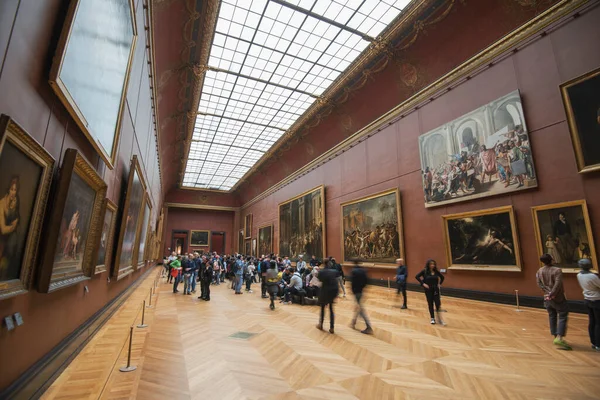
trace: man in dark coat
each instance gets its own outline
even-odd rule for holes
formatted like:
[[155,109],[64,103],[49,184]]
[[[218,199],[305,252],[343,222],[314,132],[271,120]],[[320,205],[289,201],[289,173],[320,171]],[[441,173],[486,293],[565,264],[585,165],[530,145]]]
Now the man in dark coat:
[[338,273],[330,264],[319,272],[317,278],[323,283],[319,295],[319,303],[321,308],[319,324],[317,326],[318,329],[323,330],[324,315],[326,306],[329,305],[330,315],[330,327],[329,331],[332,335],[334,332],[334,317],[333,304],[338,294],[339,285],[338,282]]
[[351,326],[354,330],[359,315],[363,318],[366,324],[366,329],[362,330],[361,333],[368,334],[373,334],[373,331],[367,316],[362,306],[361,301],[364,287],[367,285],[368,277],[365,269],[361,267],[359,263],[356,260],[354,263],[354,267],[352,271],[352,290],[355,296],[357,304],[357,308],[351,323]]

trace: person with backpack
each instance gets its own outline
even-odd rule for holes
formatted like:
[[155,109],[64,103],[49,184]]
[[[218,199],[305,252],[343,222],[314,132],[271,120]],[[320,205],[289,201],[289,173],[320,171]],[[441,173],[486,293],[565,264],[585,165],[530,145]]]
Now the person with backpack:
[[398,267],[396,271],[396,275],[397,293],[398,294],[402,293],[403,299],[403,304],[400,309],[407,309],[407,296],[406,292],[407,280],[407,268],[404,264],[404,260],[401,258],[396,260]]
[[273,310],[275,309],[275,302],[274,304],[275,297],[278,293],[279,289],[278,283],[280,279],[278,271],[276,261],[269,261],[268,266],[268,270],[267,270],[263,279],[266,281],[266,286],[269,294],[270,300],[270,309]]

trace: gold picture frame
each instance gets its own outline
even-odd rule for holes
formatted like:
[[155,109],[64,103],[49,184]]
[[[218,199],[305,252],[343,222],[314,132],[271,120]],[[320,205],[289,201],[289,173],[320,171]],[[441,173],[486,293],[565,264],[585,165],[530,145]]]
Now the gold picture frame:
[[251,252],[252,252],[251,247],[251,240],[246,240],[244,243],[244,257],[248,257],[252,255]]
[[[274,242],[274,224],[269,224],[258,227],[257,242],[257,255],[268,255],[274,252],[273,246]],[[268,243],[268,248],[264,248],[265,240],[260,238],[266,235],[261,234],[269,229],[270,243]]]
[[252,227],[253,215],[251,214],[247,214],[244,219],[244,239],[250,239],[251,237],[252,231]]
[[[45,231],[46,241],[42,255],[41,266],[38,276],[38,292],[47,293],[73,285],[90,278],[94,273],[103,220],[102,209],[107,190],[106,184],[91,164],[75,149],[67,149],[64,158],[61,168],[52,207],[53,212],[48,219]],[[82,237],[85,242],[81,254],[81,264],[79,267],[77,245]],[[87,185],[88,191],[87,196],[76,196],[76,192],[83,192]],[[78,236],[80,225],[82,235]],[[88,204],[81,200],[87,198]]]
[[[144,200],[142,203],[142,207],[143,213],[140,219],[137,235],[139,239],[134,255],[133,264],[137,269],[145,266],[146,260],[149,234],[150,230],[152,209],[152,205],[149,196],[146,192],[144,195]],[[142,259],[140,261],[140,253]]]
[[[598,263],[591,224],[586,200],[576,200],[564,202],[531,207],[534,225],[536,244],[539,256],[549,252],[554,258],[555,266],[559,267],[566,273],[578,273],[581,269],[576,265],[579,258],[591,258],[594,272],[598,272]],[[560,224],[560,214],[563,214],[565,223],[569,228],[565,235],[555,234],[560,228],[556,227]],[[581,233],[582,227],[585,232],[585,242],[576,234]],[[564,254],[570,252],[571,261],[567,262]],[[575,224],[570,223],[575,219]]]
[[[446,215],[442,216],[447,267],[448,269],[465,270],[495,271],[521,271],[522,265],[516,220],[513,206],[504,206],[489,209]],[[469,231],[470,238],[465,246],[458,246],[466,241],[455,233],[464,229]],[[506,261],[502,264],[485,262],[486,258],[498,262],[499,260]],[[452,227],[448,226],[450,221],[457,221]],[[492,251],[498,252],[490,257]]]
[[[49,83],[54,91],[94,148],[109,168],[113,169],[116,161],[122,121],[128,86],[138,35],[134,4],[133,0],[121,0],[128,5],[129,16],[111,15],[113,24],[123,22],[123,26],[131,24],[131,35],[127,37],[110,37],[118,31],[99,32],[89,28],[82,34],[83,26],[89,25],[86,20],[101,18],[94,11],[104,6],[110,11],[118,10],[119,5],[111,7],[107,0],[95,0],[94,8],[91,4],[92,0],[71,0],[56,50],[50,72]],[[112,132],[112,145],[108,146],[103,145],[98,131],[97,114],[110,115],[110,112],[102,113],[102,108],[116,108],[116,118]],[[105,74],[105,70],[118,71],[124,79],[112,88],[120,88],[119,104],[107,104],[105,95],[103,99],[101,94],[111,88],[111,82],[101,82],[109,74]],[[102,53],[102,47],[108,47],[109,54],[120,56],[119,61],[95,55]],[[128,42],[129,51],[126,60],[121,48],[116,47]],[[103,85],[102,90],[84,90],[85,85]],[[89,63],[91,58],[93,67],[83,64],[78,60],[85,60]],[[113,25],[100,23],[93,25],[108,28]],[[86,74],[87,83],[76,82],[83,79],[82,74]],[[85,57],[84,51],[90,51],[90,57]],[[69,76],[69,72],[76,76]],[[94,100],[87,101],[90,97]]]
[[[209,230],[191,230],[190,233],[190,247],[210,247],[211,237],[211,231]],[[194,242],[194,234],[196,233],[205,233],[207,234],[207,238],[205,243],[203,242]]]
[[106,197],[104,205],[104,210],[102,214],[104,215],[103,221],[106,224],[106,217],[108,213],[112,215],[108,228],[105,224],[103,227],[100,240],[100,244],[96,253],[98,253],[103,241],[105,242],[106,249],[102,262],[99,258],[99,254],[96,255],[97,265],[96,265],[94,274],[99,274],[111,269],[112,252],[114,244],[114,238],[116,226],[118,207]]
[[[321,239],[322,243],[321,247],[322,255],[315,255],[321,259],[327,257],[326,248],[326,228],[325,209],[326,205],[325,198],[325,185],[320,185],[304,192],[294,197],[278,204],[278,210],[279,229],[278,234],[278,250],[281,256],[289,256],[290,260],[296,261],[296,257],[291,254],[285,254],[284,246],[282,246],[282,207],[312,193],[319,192],[321,203],[321,208],[319,217],[321,225]],[[313,254],[307,255],[304,250],[303,252],[298,254],[304,254],[304,259],[309,259]]]
[[[579,116],[579,122],[576,108],[573,103],[575,93],[570,93],[571,90],[581,90],[583,85],[587,83],[590,85],[586,92],[593,92],[596,96],[600,96],[599,92],[600,84],[600,68],[596,69],[560,85],[561,94],[566,114],[579,173],[586,173],[600,170],[600,147],[588,143],[586,147],[582,142],[582,137],[584,128],[580,126],[583,121],[581,120],[582,116]],[[581,92],[575,97],[578,104],[583,103],[595,110],[588,109],[584,111],[596,111],[595,115],[596,121],[586,121],[598,126],[598,132],[593,133],[595,138],[600,132],[600,106],[591,102],[584,98]],[[584,148],[597,151],[599,152],[598,160],[591,163],[586,162],[585,157]],[[592,117],[589,112],[585,114]],[[585,113],[582,110],[581,114]]]
[[[136,155],[134,155],[131,161],[126,194],[123,203],[117,250],[112,269],[112,276],[119,280],[134,272],[136,266],[134,257],[139,248],[139,230],[141,223],[140,213],[144,204],[146,192],[146,186],[140,165]],[[132,198],[135,191],[136,199],[139,191],[141,198],[138,205],[132,203]],[[122,260],[124,251],[123,246],[126,244],[131,249],[125,249],[127,259]],[[131,234],[134,223],[135,225],[134,235],[132,239]],[[130,220],[137,219],[133,222],[128,222],[128,218]],[[139,182],[135,184],[136,176]],[[131,256],[129,258],[129,252],[131,252]]]
[[[8,150],[17,152],[22,157],[31,163],[35,167],[39,167],[40,176],[29,201],[18,198],[19,206],[24,202],[32,205],[28,226],[24,216],[20,210],[17,226],[22,226],[22,249],[18,252],[21,258],[20,262],[14,261],[19,271],[11,277],[7,268],[11,261],[4,257],[4,250],[0,256],[0,261],[7,270],[0,273],[0,300],[26,293],[31,288],[34,274],[34,268],[38,260],[38,251],[44,217],[52,180],[55,160],[45,149],[11,118],[5,115],[0,115],[0,167],[0,181],[7,181],[8,185],[13,186],[10,182],[15,174],[24,172],[20,165],[15,165],[15,159],[5,160]],[[12,172],[3,166],[4,162],[15,168]],[[4,203],[5,193],[0,193],[0,204]],[[4,184],[0,191],[5,189]],[[7,187],[7,193],[11,188]],[[18,197],[22,194],[17,192]]]
[[[380,259],[390,259],[383,261],[370,261],[366,259],[358,259],[360,265],[371,267],[379,267],[395,269],[396,265],[395,260],[399,258],[406,259],[405,255],[403,229],[402,210],[400,193],[397,187],[384,191],[380,192],[360,198],[347,201],[340,204],[340,237],[342,256],[342,264],[349,264],[355,257],[350,257],[346,260],[346,241],[344,229],[345,227],[345,210],[360,203],[365,203],[377,199],[394,195],[395,203],[396,221],[396,232],[398,236],[398,246],[399,254],[395,254],[388,257],[383,257]],[[368,238],[366,238],[365,241],[368,246]]]

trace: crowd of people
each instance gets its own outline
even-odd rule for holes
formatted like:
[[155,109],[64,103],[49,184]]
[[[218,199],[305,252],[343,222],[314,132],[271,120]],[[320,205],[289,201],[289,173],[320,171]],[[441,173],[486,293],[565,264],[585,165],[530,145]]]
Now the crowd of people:
[[[313,256],[308,263],[300,256],[294,266],[289,258],[272,254],[259,257],[244,256],[240,254],[221,256],[214,252],[205,254],[194,253],[179,255],[173,253],[164,260],[165,274],[168,283],[173,283],[173,293],[178,293],[179,284],[183,283],[183,295],[195,294],[198,283],[201,291],[199,299],[210,302],[210,287],[230,280],[232,289],[236,295],[241,295],[243,286],[247,293],[252,293],[252,284],[260,284],[261,298],[270,299],[270,308],[274,311],[276,298],[285,305],[295,302],[302,304],[318,304],[321,308],[318,329],[323,329],[326,308],[329,308],[330,322],[330,333],[334,334],[334,301],[340,294],[346,298],[344,269],[332,256],[322,261]],[[540,259],[543,265],[536,274],[537,283],[544,293],[544,305],[549,315],[550,332],[554,337],[554,344],[563,350],[571,350],[571,346],[564,340],[569,312],[563,286],[561,269],[553,265],[555,261],[550,254],[544,254]],[[600,351],[600,277],[591,272],[592,262],[585,258],[578,261],[581,271],[577,277],[583,292],[589,319],[589,336],[594,351]],[[441,301],[440,290],[445,278],[438,269],[436,260],[428,260],[415,278],[424,291],[432,324],[443,323],[441,316]],[[368,281],[367,271],[356,261],[351,272],[351,286],[356,302],[356,309],[351,325],[355,329],[359,315],[367,326],[361,333],[372,334],[373,330],[363,305],[363,291]],[[397,259],[396,280],[398,295],[402,294],[402,309],[407,309],[407,289],[408,271],[403,259]]]

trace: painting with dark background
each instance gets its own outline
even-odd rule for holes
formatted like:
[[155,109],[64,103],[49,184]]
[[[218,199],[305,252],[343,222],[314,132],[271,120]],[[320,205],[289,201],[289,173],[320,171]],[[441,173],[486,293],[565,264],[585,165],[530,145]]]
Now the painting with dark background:
[[245,238],[245,239],[249,239],[251,237],[252,229],[252,214],[249,214],[245,216],[244,232]]
[[512,266],[517,265],[517,259],[515,253],[515,244],[513,240],[513,228],[509,212],[501,212],[493,214],[478,215],[446,220],[452,264],[473,265],[491,265]]
[[124,218],[126,218],[126,222],[119,264],[120,268],[124,267],[131,266],[133,262],[133,251],[136,239],[136,231],[144,193],[144,189],[136,168],[133,172],[134,173],[133,182],[129,199],[129,206],[127,214]]
[[553,256],[555,265],[561,268],[565,268],[578,269],[577,261],[582,258],[586,258],[590,259],[596,264],[595,254],[591,229],[586,221],[582,204],[535,211],[537,220],[538,238],[539,242],[537,247],[541,249],[541,253],[547,253]]
[[108,260],[105,260],[106,256],[107,249],[113,244],[108,241],[109,239],[110,231],[115,213],[111,209],[107,208],[106,210],[102,227],[102,230],[100,242],[98,250],[98,255],[96,265],[105,265]]
[[576,136],[579,142],[579,146],[575,143],[575,150],[579,160],[580,169],[593,166],[600,168],[600,68],[573,81],[563,85],[563,99],[565,102],[571,130],[571,134]]
[[77,173],[73,171],[64,209],[62,213],[62,218],[57,247],[55,251],[54,264],[52,272],[53,275],[77,271],[82,271],[83,256],[89,232],[90,223],[96,195],[96,191],[81,178]]
[[19,279],[34,206],[38,193],[42,171],[42,167],[36,163],[14,146],[11,142],[6,140],[0,156],[0,217],[4,219],[3,224],[8,227],[8,232],[0,232],[0,281]]
[[397,192],[393,192],[349,203],[342,205],[343,234],[342,238],[343,244],[343,261],[354,260],[362,262],[394,263],[396,259],[401,257],[399,218],[398,211]]
[[208,246],[209,244],[209,231],[196,230],[192,230],[194,231],[191,231],[191,238],[190,245],[193,246]]
[[273,226],[269,225],[264,227],[259,228],[258,233],[258,255],[267,255],[273,253],[272,242],[273,244]]
[[245,243],[244,252],[244,256],[250,256],[251,254],[251,242],[250,240],[246,240]]
[[318,188],[308,193],[300,196],[280,205],[279,208],[279,254],[282,256],[289,256],[293,261],[297,260],[299,255],[304,255],[304,259],[308,260],[314,255],[319,259],[323,259],[324,255],[324,207],[323,188]]

